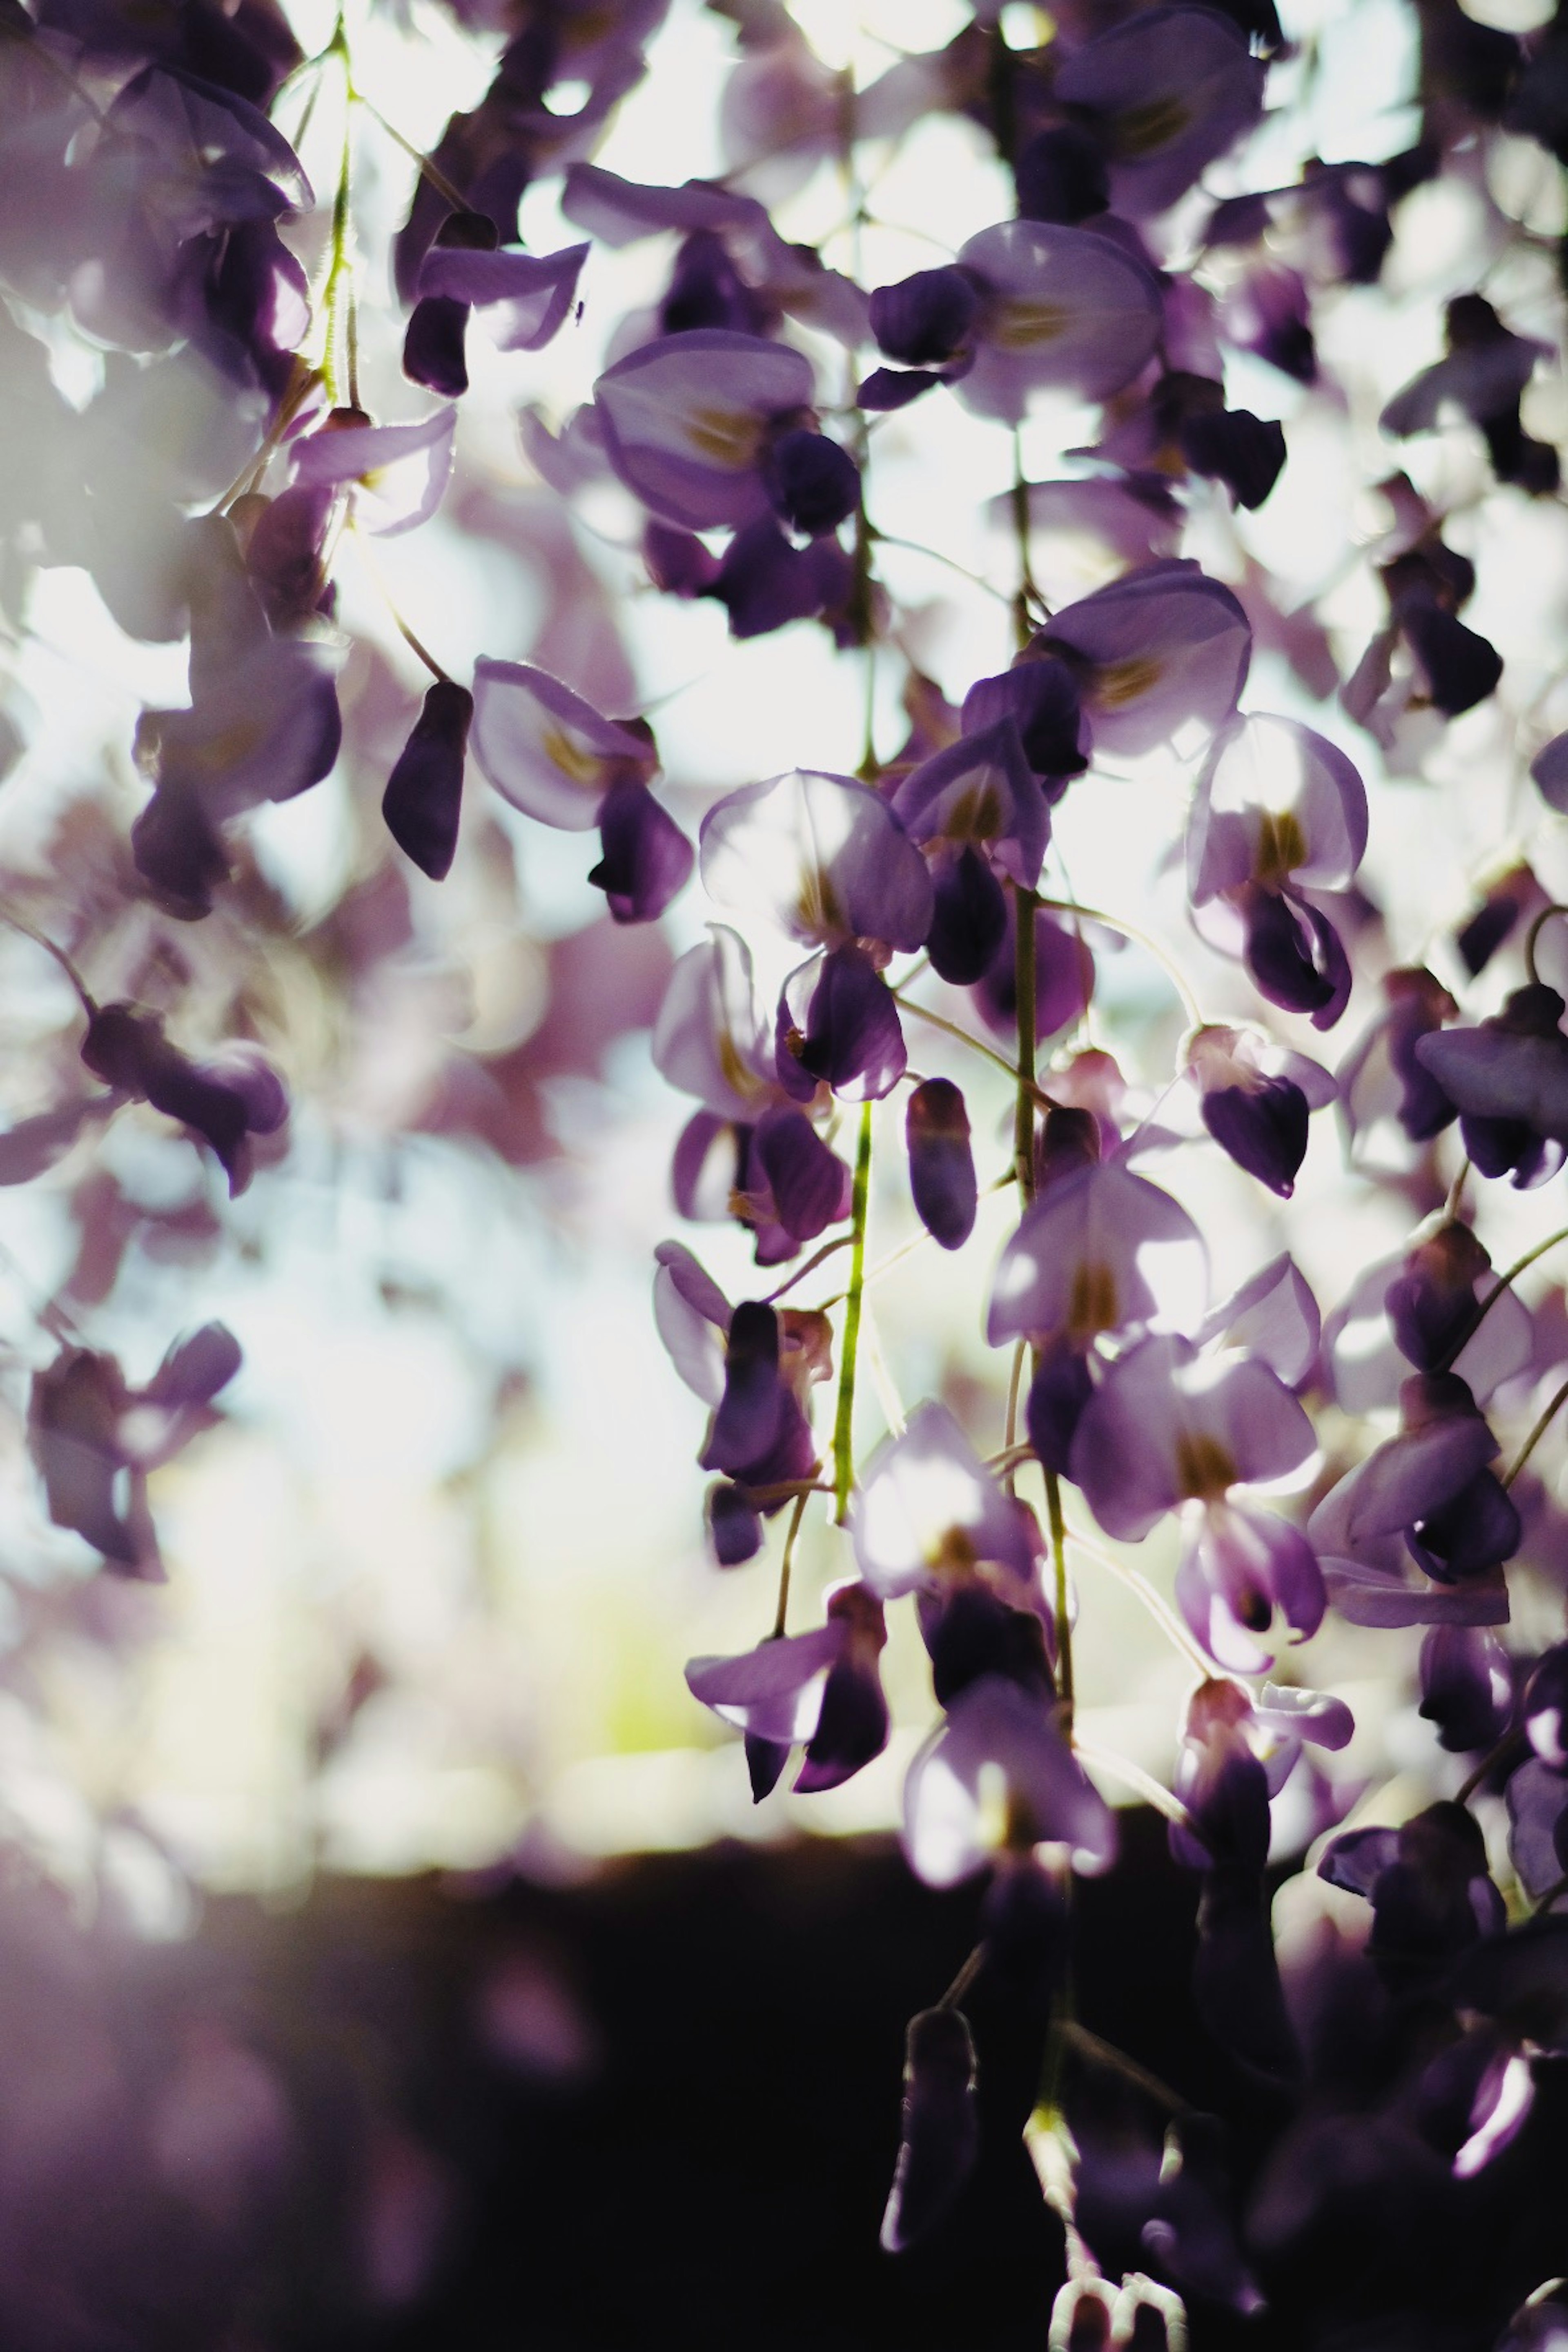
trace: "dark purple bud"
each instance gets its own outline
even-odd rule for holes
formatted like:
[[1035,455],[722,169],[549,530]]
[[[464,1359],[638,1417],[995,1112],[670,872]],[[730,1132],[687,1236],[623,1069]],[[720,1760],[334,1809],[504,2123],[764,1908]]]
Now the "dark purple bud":
[[147,1402],[176,1409],[204,1406],[237,1375],[243,1359],[239,1344],[225,1325],[215,1321],[174,1343],[142,1395]]
[[743,281],[719,236],[710,230],[696,229],[683,240],[659,313],[660,333],[671,335],[704,329],[719,329],[752,334],[766,334],[776,322],[776,313]]
[[1092,1379],[1085,1354],[1058,1334],[1040,1352],[1026,1405],[1026,1425],[1030,1444],[1043,1465],[1061,1475],[1068,1475],[1071,1447],[1080,1417],[1093,1391]]
[[1247,971],[1263,996],[1281,1008],[1309,1015],[1314,1027],[1326,1030],[1338,1021],[1349,999],[1352,979],[1349,961],[1335,928],[1319,909],[1293,892],[1277,891],[1248,884],[1240,899],[1246,929],[1244,957]]
[[829,536],[802,549],[792,546],[771,516],[763,516],[736,532],[721,560],[709,593],[728,610],[731,634],[739,640],[770,633],[792,621],[816,617],[846,604],[853,585],[853,559]]
[[1192,1829],[1173,1824],[1169,1836],[1173,1857],[1184,1867],[1208,1872],[1216,1868],[1239,1869],[1260,1876],[1267,1860],[1270,1833],[1268,1772],[1246,1736],[1254,1714],[1247,1693],[1236,1683],[1217,1676],[1200,1685],[1190,1701],[1176,1789],[1192,1819]]
[[656,920],[689,880],[695,860],[694,846],[640,780],[622,777],[611,782],[601,803],[598,823],[603,856],[588,874],[589,881],[605,891],[613,919],[621,924]]
[[1568,1643],[1561,1643],[1544,1653],[1526,1685],[1521,1704],[1526,1733],[1537,1756],[1555,1770],[1568,1775]]
[[779,1377],[779,1329],[776,1310],[762,1302],[745,1301],[735,1307],[730,1328],[725,1370],[725,1386],[700,1460],[701,1467],[741,1475],[768,1454],[777,1436],[786,1396]]
[[80,1051],[84,1064],[110,1086],[138,1097],[199,1134],[210,1146],[227,1173],[231,1195],[244,1189],[248,1175],[247,1134],[273,1132],[287,1115],[287,1099],[275,1075],[261,1063],[247,1066],[237,1061],[228,1069],[197,1065],[168,1042],[159,1017],[121,1003],[97,1009],[89,1021]]
[[829,1669],[824,1686],[818,1720],[795,1785],[800,1793],[816,1793],[844,1783],[883,1750],[889,1735],[890,1715],[880,1685],[879,1658],[887,1638],[883,1608],[878,1598],[862,1584],[850,1584],[833,1594],[827,1604],[828,1620],[847,1622],[850,1632],[843,1653]]
[[932,966],[940,977],[957,986],[979,982],[994,963],[1008,928],[1005,889],[989,863],[971,843],[944,847],[933,860],[934,913],[926,948]]
[[1491,1259],[1470,1228],[1455,1222],[1408,1252],[1404,1271],[1389,1286],[1384,1304],[1396,1343],[1405,1358],[1421,1370],[1436,1370],[1456,1355],[1474,1318],[1477,1302],[1476,1285],[1490,1268]]
[[1406,1531],[1406,1547],[1418,1565],[1437,1582],[1449,1583],[1479,1576],[1510,1558],[1520,1545],[1521,1527],[1519,1512],[1506,1489],[1490,1470],[1481,1468],[1456,1496]]
[[[1095,992],[1094,955],[1080,935],[1042,908],[1035,914],[1037,1034],[1043,1041],[1080,1019]],[[1009,896],[1007,936],[975,992],[975,1004],[990,1026],[1003,1036],[1015,1033],[1016,1015],[1015,925],[1012,899]]]
[[1421,1037],[1437,1033],[1458,1010],[1451,994],[1423,967],[1397,970],[1385,975],[1383,983],[1390,1006],[1387,1034],[1390,1062],[1403,1089],[1398,1117],[1412,1142],[1429,1140],[1457,1117],[1456,1106],[1417,1055],[1416,1046]]
[[1107,210],[1110,203],[1109,173],[1104,151],[1088,131],[1076,124],[1064,124],[1041,131],[1025,146],[1015,165],[1019,217],[1070,226]]
[[1191,415],[1180,427],[1180,446],[1189,467],[1202,477],[1219,479],[1229,488],[1237,504],[1250,511],[1267,501],[1286,460],[1286,445],[1282,427],[1278,422],[1262,420],[1250,412],[1218,409]]
[[217,829],[192,791],[183,784],[160,784],[131,826],[131,840],[135,866],[159,905],[179,919],[198,920],[211,913],[216,888],[229,878],[231,868]]
[[1402,601],[1398,612],[1399,624],[1426,678],[1431,704],[1447,718],[1456,718],[1492,694],[1502,674],[1503,661],[1490,643],[1460,622],[1456,615],[1426,598],[1412,598]]
[[858,387],[855,397],[856,404],[863,410],[880,413],[900,409],[948,379],[941,373],[928,370],[898,370],[879,367],[869,373]]
[[944,1249],[956,1249],[968,1238],[975,1221],[978,1193],[967,1113],[961,1090],[946,1078],[927,1079],[912,1090],[905,1114],[911,1193],[916,1210],[924,1226]]
[[710,1488],[705,1506],[709,1541],[718,1567],[730,1568],[741,1565],[756,1556],[763,1545],[762,1517],[734,1486],[720,1483]]
[[1100,1161],[1105,1139],[1100,1117],[1095,1111],[1073,1106],[1052,1105],[1037,1132],[1035,1153],[1036,1191],[1043,1192],[1058,1181]]
[[1300,2073],[1300,2054],[1284,2000],[1259,1872],[1228,1865],[1206,1875],[1199,1903],[1193,1986],[1195,2006],[1208,2032],[1250,2073],[1269,2082],[1290,2082]]
[[1059,799],[1067,780],[1083,772],[1088,763],[1087,728],[1081,710],[1079,682],[1067,663],[1048,655],[1033,655],[1016,661],[1007,672],[978,681],[965,698],[961,719],[965,733],[974,733],[1008,717],[1015,722],[1027,765],[1045,783],[1048,800]]
[[978,2154],[979,2137],[974,2093],[974,2052],[967,2022],[957,2009],[940,2008],[921,2012],[910,2021],[907,2033],[901,2137],[892,2187],[881,2226],[880,2243],[889,2252],[900,2252],[927,2234],[949,2211],[972,2172]]
[[766,1110],[753,1130],[748,1179],[753,1169],[766,1181],[780,1223],[797,1244],[813,1240],[831,1223],[849,1215],[852,1184],[849,1169],[825,1143],[801,1110],[776,1104]]
[[1307,1148],[1310,1113],[1305,1094],[1290,1079],[1260,1077],[1253,1085],[1224,1087],[1202,1095],[1202,1117],[1210,1135],[1240,1167],[1282,1198],[1289,1198]]
[[1055,1696],[1052,1672],[1042,1620],[1032,1612],[1011,1608],[976,1578],[968,1577],[942,1590],[921,1589],[917,1597],[917,1618],[931,1664],[933,1692],[940,1706],[949,1709],[963,1692],[987,1677],[999,1677],[1048,1702]]
[[1438,1744],[1447,1751],[1464,1754],[1491,1749],[1502,1734],[1511,1711],[1512,1690],[1506,1654],[1495,1634],[1486,1628],[1433,1624],[1424,1637],[1420,1655],[1421,1716],[1436,1726]]
[[720,562],[695,534],[651,518],[645,527],[643,541],[644,561],[654,585],[663,593],[690,599],[710,593],[721,572]]
[[789,1744],[776,1741],[749,1732],[744,1736],[743,1748],[753,1803],[760,1803],[773,1791],[787,1765],[791,1751]]
[[383,816],[395,841],[421,870],[435,881],[442,880],[450,869],[458,841],[466,743],[474,706],[471,692],[444,678],[427,688],[419,718],[391,773],[383,800]]
[[979,295],[971,278],[959,267],[949,265],[916,273],[896,284],[874,289],[868,298],[871,330],[879,347],[889,357],[915,367],[936,366],[953,358],[964,347],[979,310]]
[[804,1031],[789,987],[780,1001],[774,1055],[781,1082],[795,1093],[804,1082],[825,1080],[837,1091],[859,1087],[858,1097],[884,1095],[898,1081],[907,1059],[897,1005],[883,978],[862,950],[851,944],[833,950],[805,971],[803,985],[810,990]]
[[458,398],[469,386],[465,345],[471,306],[449,295],[424,295],[415,304],[408,319],[402,357],[403,371],[410,380],[449,400]]
[[250,527],[246,541],[246,564],[274,629],[282,632],[302,626],[320,608],[323,586],[322,557],[328,524],[336,494],[331,485],[291,484],[264,506]]
[[802,427],[785,432],[773,442],[763,464],[764,478],[774,510],[792,529],[815,540],[835,530],[857,508],[860,488],[858,469],[847,449],[823,434]]
[[1504,1925],[1505,1913],[1501,1896],[1489,1875],[1484,1839],[1472,1815],[1461,1804],[1443,1801],[1395,1830],[1378,1829],[1352,1832],[1333,1841],[1319,1864],[1320,1875],[1372,1901],[1374,1917],[1368,1949],[1392,1990],[1402,1990],[1428,1981],[1467,1948]]
[[121,1569],[133,1570],[148,1548],[144,1536],[116,1506],[116,1486],[128,1465],[118,1435],[120,1420],[129,1401],[120,1368],[114,1358],[75,1348],[63,1352],[53,1364],[34,1375],[28,1413],[30,1448],[44,1486],[51,1522],[79,1534]]

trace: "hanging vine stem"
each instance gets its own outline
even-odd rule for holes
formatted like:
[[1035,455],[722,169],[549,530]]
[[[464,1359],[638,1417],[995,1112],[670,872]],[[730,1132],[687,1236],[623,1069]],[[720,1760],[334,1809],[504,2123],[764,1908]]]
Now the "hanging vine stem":
[[781,1564],[776,1610],[772,1639],[783,1638],[785,1629],[794,1550],[809,1497],[809,1492],[804,1491],[796,1496],[786,1532]]
[[438,682],[452,684],[449,674],[428,650],[402,615],[363,534],[355,523],[350,523],[351,533],[364,569],[384,602],[395,626],[418,659]]
[[833,1444],[835,1509],[836,1524],[845,1525],[853,1478],[853,1415],[857,1359],[865,1276],[865,1250],[872,1137],[872,1104],[863,1103],[852,1189],[851,1272],[847,1289]]
[[[357,310],[353,285],[352,236],[352,171],[353,90],[353,70],[343,16],[340,13],[328,52],[340,59],[342,68],[344,115],[342,142],[338,181],[333,201],[329,266],[321,299],[324,325],[322,369],[329,397],[336,405],[346,387],[347,404],[358,409]],[[346,385],[341,381],[337,363],[341,343],[346,344]],[[346,286],[346,320],[340,317],[340,289]]]
[[1497,1300],[1513,1286],[1518,1278],[1543,1255],[1568,1239],[1568,1226],[1553,1233],[1524,1254],[1500,1276],[1490,1290],[1478,1302],[1474,1312],[1441,1361],[1433,1368],[1437,1371],[1448,1371],[1469,1342]]
[[1182,1654],[1195,1666],[1202,1677],[1208,1680],[1214,1671],[1212,1663],[1162,1596],[1142,1572],[1105,1550],[1074,1528],[1067,1528],[1065,1534],[1073,1546],[1123,1583],[1138,1599]]
[[1500,1481],[1505,1491],[1510,1488],[1523,1469],[1560,1409],[1568,1399],[1568,1379],[1555,1391],[1531,1430],[1514,1461]]
[[1017,1066],[958,1024],[908,999],[901,984],[889,992],[901,1008],[965,1044],[1004,1073],[1016,1087],[1027,1083],[1036,1102],[1041,1109],[1052,1108],[1052,1098],[1035,1084],[1032,1072],[1026,1081],[1023,1079]]
[[1142,948],[1159,964],[1181,1002],[1190,1026],[1195,1029],[1207,1025],[1190,985],[1168,951],[1150,934],[1122,918],[1068,899],[1038,898],[1036,904],[1049,910],[1069,913],[1082,920],[1099,923],[1116,931]]
[[1523,956],[1529,980],[1532,984],[1541,985],[1536,961],[1536,949],[1540,934],[1546,923],[1555,918],[1568,915],[1568,905],[1553,902],[1542,910],[1532,921],[1524,943]]

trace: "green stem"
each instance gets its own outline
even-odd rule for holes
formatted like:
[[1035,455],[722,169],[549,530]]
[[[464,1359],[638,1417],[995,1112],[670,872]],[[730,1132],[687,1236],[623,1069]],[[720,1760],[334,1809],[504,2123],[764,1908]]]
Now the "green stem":
[[1554,1392],[1534,1424],[1514,1461],[1501,1481],[1504,1490],[1510,1488],[1529,1460],[1562,1405],[1568,1401],[1568,1380],[1564,1380]]
[[[900,985],[889,992],[902,1009],[963,1043],[1000,1069],[1016,1087],[1020,1082],[1020,1073],[1016,1066],[959,1024],[908,998]],[[1030,1084],[1036,1098],[1043,1108],[1050,1108],[1049,1098],[1034,1087],[1031,1074]]]
[[1017,1058],[1015,1127],[1015,1166],[1021,1201],[1026,1208],[1032,1202],[1035,1191],[1034,1144],[1035,1078],[1037,1045],[1036,894],[1015,887],[1016,946],[1015,971],[1016,1002]]
[[1071,1738],[1075,1700],[1074,1669],[1066,1559],[1066,1535],[1058,1474],[1048,1466],[1044,1472],[1053,1563],[1058,1664],[1058,1682],[1065,1733]]
[[794,1550],[808,1499],[808,1493],[803,1491],[796,1497],[786,1533],[782,1560],[775,1618],[772,1638],[778,1639],[784,1636]]
[[1034,631],[1034,609],[1041,601],[1032,572],[1030,549],[1030,519],[1027,484],[1024,471],[1020,427],[1013,427],[1014,478],[1011,488],[1011,508],[1019,560],[1019,583],[1013,601],[1016,640],[1020,652],[1027,646]]
[[1449,1370],[1499,1297],[1510,1289],[1520,1276],[1548,1252],[1568,1239],[1568,1226],[1557,1231],[1525,1253],[1500,1277],[1493,1286],[1478,1303],[1475,1311],[1445,1357],[1434,1369],[1438,1371]]
[[836,1524],[845,1525],[853,1478],[853,1411],[865,1272],[865,1252],[872,1136],[872,1104],[863,1103],[852,1192],[852,1250],[850,1279],[847,1297],[833,1445]]

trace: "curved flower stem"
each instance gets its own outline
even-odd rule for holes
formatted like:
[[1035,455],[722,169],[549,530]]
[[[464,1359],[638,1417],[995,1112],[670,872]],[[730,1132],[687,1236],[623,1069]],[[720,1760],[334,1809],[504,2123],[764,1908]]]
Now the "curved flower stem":
[[[357,317],[353,287],[353,265],[350,250],[352,227],[353,70],[343,16],[340,12],[329,50],[342,61],[343,79],[344,107],[343,134],[338,181],[333,201],[329,266],[321,298],[324,329],[322,371],[330,398],[337,404],[346,393],[348,405],[358,408]],[[346,342],[346,369],[341,377],[338,362],[342,344]],[[340,288],[346,293],[346,318],[342,315]]]
[[1037,902],[1035,893],[1015,887],[1016,944],[1015,971],[1017,1033],[1016,1097],[1015,1118],[1015,1168],[1022,1204],[1026,1209],[1035,1197],[1034,1118],[1037,1091],[1035,1081],[1037,1045],[1037,981],[1035,913]]
[[57,964],[68,979],[89,1021],[93,1019],[99,1009],[70,957],[51,940],[8,908],[0,904],[0,920],[43,950]]
[[1012,608],[1016,601],[990,582],[937,549],[883,530],[873,525],[868,525],[871,539],[878,543],[923,557],[949,569],[974,587]]
[[1568,1238],[1568,1226],[1555,1232],[1521,1255],[1497,1281],[1489,1291],[1478,1302],[1474,1312],[1446,1355],[1433,1369],[1437,1371],[1448,1371],[1500,1297],[1510,1289],[1519,1276],[1539,1259]]
[[809,1496],[808,1491],[803,1491],[796,1496],[786,1533],[781,1564],[775,1618],[771,1639],[778,1639],[784,1636],[794,1550]]
[[395,626],[418,659],[438,682],[452,684],[450,675],[429,651],[402,615],[373,556],[365,537],[352,520],[349,528],[364,569],[385,604]]
[[1542,910],[1533,920],[1525,940],[1523,952],[1525,965],[1530,982],[1540,985],[1540,977],[1536,963],[1536,948],[1539,936],[1545,924],[1553,918],[1568,915],[1568,906],[1554,902]]
[[1506,1731],[1476,1766],[1457,1792],[1455,1802],[1467,1805],[1496,1765],[1516,1750],[1527,1744],[1527,1736],[1521,1727],[1516,1726]]
[[1064,2019],[1058,2029],[1064,2042],[1083,2058],[1117,2073],[1144,2091],[1151,2098],[1177,2116],[1192,2115],[1192,2105],[1154,2074],[1073,2019]]
[[1097,1743],[1075,1740],[1076,1751],[1084,1761],[1098,1766],[1142,1797],[1146,1802],[1177,1825],[1189,1830],[1193,1827],[1191,1815],[1183,1801],[1141,1767],[1113,1750],[1100,1748]]
[[986,1955],[986,1944],[982,1940],[974,1946],[936,2005],[940,2009],[951,2009],[958,2007],[978,1974]]
[[1047,909],[1072,914],[1081,919],[1099,923],[1117,931],[1143,949],[1162,968],[1181,1002],[1191,1027],[1199,1029],[1206,1025],[1192,988],[1171,956],[1150,934],[1121,918],[1069,899],[1038,898],[1037,903]]
[[872,1137],[872,1104],[863,1103],[852,1192],[851,1277],[847,1294],[840,1370],[833,1443],[835,1508],[836,1524],[845,1525],[853,1477],[853,1411],[865,1269],[865,1247]]
[[1513,1463],[1503,1476],[1501,1483],[1505,1490],[1510,1489],[1524,1467],[1561,1407],[1568,1399],[1568,1380],[1565,1380],[1555,1391],[1531,1430]]
[[[1005,1074],[1016,1086],[1021,1083],[1019,1069],[1005,1056],[957,1024],[906,997],[901,985],[889,991],[902,1009],[964,1043]],[[1032,1075],[1028,1081],[1036,1101],[1041,1108],[1050,1108],[1050,1099],[1034,1083]]]
[[1010,493],[1013,521],[1019,560],[1019,584],[1012,601],[1017,647],[1021,651],[1026,647],[1034,630],[1034,610],[1043,604],[1032,573],[1030,545],[1030,517],[1027,483],[1024,469],[1021,431],[1016,425],[1013,429],[1014,478]]
[[807,1259],[771,1293],[767,1294],[763,1304],[773,1305],[799,1282],[837,1252],[852,1245],[853,1234],[842,1234],[826,1243]]
[[364,93],[351,83],[349,95],[352,101],[363,107],[383,131],[416,165],[420,174],[456,212],[469,210],[469,201],[426,155],[404,136]]
[[1032,1456],[1033,1449],[1029,1444],[1019,1445],[1016,1439],[1017,1412],[1027,1342],[1020,1338],[1015,1344],[1007,1397],[1005,1445],[1002,1454],[996,1458],[997,1466],[1005,1465],[1009,1486],[1013,1486],[1017,1467]]
[[1066,1535],[1058,1473],[1047,1467],[1044,1474],[1054,1571],[1054,1591],[1058,1664],[1058,1684],[1067,1736],[1072,1739],[1075,1699],[1074,1667],[1066,1556]]
[[1462,1160],[1447,1196],[1443,1216],[1444,1224],[1453,1223],[1458,1218],[1465,1188],[1472,1168],[1472,1162],[1468,1156]]
[[1173,1643],[1206,1680],[1214,1674],[1215,1666],[1153,1585],[1139,1570],[1122,1561],[1074,1529],[1067,1529],[1068,1538],[1077,1549],[1114,1576],[1134,1593]]

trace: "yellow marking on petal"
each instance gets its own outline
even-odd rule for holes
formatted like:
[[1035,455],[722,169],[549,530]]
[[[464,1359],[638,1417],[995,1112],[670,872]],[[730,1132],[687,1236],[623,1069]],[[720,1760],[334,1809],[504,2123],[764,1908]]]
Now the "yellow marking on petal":
[[947,1576],[958,1580],[971,1574],[977,1565],[977,1555],[973,1539],[965,1530],[956,1526],[951,1526],[943,1530],[938,1542],[926,1550],[926,1563],[937,1576]]
[[986,338],[1002,350],[1021,351],[1058,340],[1071,329],[1075,313],[1065,305],[1020,299],[1003,302]]
[[1205,1433],[1183,1432],[1177,1439],[1176,1454],[1177,1473],[1183,1497],[1207,1501],[1220,1499],[1240,1476],[1235,1463],[1219,1442]]
[[994,838],[1002,830],[1004,819],[1000,795],[992,782],[972,783],[957,799],[943,827],[946,837],[955,841],[964,840],[984,841]]
[[1253,878],[1268,887],[1277,887],[1308,857],[1308,847],[1300,822],[1292,811],[1278,814],[1260,812],[1258,835],[1254,854]]
[[1075,1268],[1068,1309],[1067,1328],[1068,1337],[1076,1341],[1089,1340],[1103,1331],[1115,1329],[1120,1319],[1118,1291],[1113,1269],[1100,1262],[1084,1261]]
[[847,930],[847,917],[833,885],[823,868],[814,866],[804,872],[795,904],[795,918],[804,935],[822,939]]
[[541,747],[546,758],[571,782],[585,790],[597,789],[602,782],[602,762],[597,755],[587,751],[559,728],[547,730],[542,740]]
[[721,465],[739,470],[750,466],[756,455],[763,431],[763,421],[749,412],[708,408],[695,410],[688,424],[688,438],[700,455]]
[[1192,107],[1185,100],[1169,95],[1128,110],[1115,117],[1111,128],[1115,156],[1121,161],[1140,161],[1173,143],[1185,132],[1194,119]]
[[1120,709],[1149,691],[1162,677],[1163,666],[1157,656],[1132,656],[1097,667],[1093,679],[1093,698],[1108,709]]

